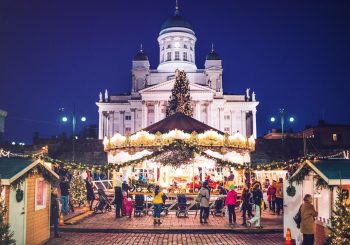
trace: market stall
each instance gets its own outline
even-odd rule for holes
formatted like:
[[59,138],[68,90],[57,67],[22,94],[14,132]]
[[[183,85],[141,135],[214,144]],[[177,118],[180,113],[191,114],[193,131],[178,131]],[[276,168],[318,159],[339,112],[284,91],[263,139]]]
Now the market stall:
[[254,150],[255,145],[255,141],[253,137],[248,139],[237,133],[233,135],[226,134],[194,119],[181,113],[176,113],[142,130],[130,135],[125,136],[120,134],[116,134],[110,139],[105,138],[104,143],[105,149],[108,153],[108,161],[118,167],[113,176],[114,182],[122,181],[126,180],[133,183],[146,186],[152,184],[157,184],[164,188],[174,192],[191,192],[196,191],[199,187],[200,182],[208,180],[212,189],[216,189],[219,184],[229,180],[234,182],[236,186],[242,186],[244,182],[243,174],[244,164],[250,163],[250,151]]

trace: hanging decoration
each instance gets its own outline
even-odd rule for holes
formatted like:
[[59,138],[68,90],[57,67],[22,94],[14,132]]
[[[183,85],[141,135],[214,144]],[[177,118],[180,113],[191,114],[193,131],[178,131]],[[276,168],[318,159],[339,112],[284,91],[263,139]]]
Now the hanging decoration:
[[16,192],[16,200],[17,202],[21,202],[23,200],[24,194],[23,190],[19,189],[17,189]]
[[288,196],[292,197],[295,196],[296,192],[296,188],[291,184],[287,187],[286,191]]

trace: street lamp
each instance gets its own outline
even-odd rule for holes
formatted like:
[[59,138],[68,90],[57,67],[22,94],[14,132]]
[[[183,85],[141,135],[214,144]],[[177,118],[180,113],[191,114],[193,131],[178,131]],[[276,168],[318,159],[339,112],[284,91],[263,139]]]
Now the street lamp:
[[[72,126],[72,134],[73,132],[72,139],[72,161],[75,162],[75,140],[79,139],[78,138],[75,134],[76,130],[76,122],[77,124],[75,109],[75,105],[74,108],[72,116],[72,122],[71,120]],[[61,120],[63,123],[67,123],[69,120],[67,116],[62,116]],[[87,118],[84,116],[83,115],[80,119],[81,122],[86,122]],[[64,111],[63,107],[60,111]]]
[[[283,144],[284,138],[284,131],[285,115],[285,110],[284,108],[280,108],[279,110],[280,114],[281,131],[281,138]],[[288,119],[290,123],[293,123],[295,120],[295,118],[293,117],[289,117]],[[276,118],[275,117],[271,117],[270,120],[273,124],[276,120]]]

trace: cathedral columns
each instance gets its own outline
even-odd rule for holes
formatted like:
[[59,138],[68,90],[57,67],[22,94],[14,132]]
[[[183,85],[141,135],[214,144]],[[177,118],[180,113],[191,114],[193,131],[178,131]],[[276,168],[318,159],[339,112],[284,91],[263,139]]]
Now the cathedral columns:
[[120,127],[119,125],[120,129],[120,134],[124,135],[125,133],[125,111],[120,111]]
[[241,111],[241,134],[244,136],[246,136],[246,111]]
[[109,137],[112,137],[113,136],[115,131],[114,130],[114,118],[115,114],[114,116],[114,111],[110,111],[109,114]]
[[100,140],[104,138],[103,132],[104,128],[103,125],[104,127],[103,122],[103,113],[100,109],[99,111],[99,133],[98,137]]
[[195,105],[196,113],[196,119],[199,121],[201,121],[201,106],[200,101],[197,101]]
[[256,109],[252,111],[252,119],[253,133],[255,140],[257,137],[257,133],[256,118]]
[[147,106],[146,101],[142,101],[142,116],[143,114],[142,123],[142,128],[143,128],[147,127],[148,111],[148,110]]
[[209,102],[207,106],[207,122],[205,122],[209,125],[213,127],[212,112],[212,104],[209,100]]
[[224,108],[222,107],[220,107],[218,108],[219,112],[219,130],[223,131],[224,115]]
[[155,101],[154,104],[154,123],[159,121],[159,113],[160,115],[159,111],[159,107],[160,101]]
[[136,108],[132,108],[130,109],[131,113],[131,119],[133,123],[132,125],[131,132],[132,133],[136,131]]

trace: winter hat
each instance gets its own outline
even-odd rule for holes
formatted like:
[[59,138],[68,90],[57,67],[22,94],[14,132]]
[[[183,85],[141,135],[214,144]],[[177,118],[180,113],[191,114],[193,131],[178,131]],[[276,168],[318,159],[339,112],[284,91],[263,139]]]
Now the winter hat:
[[231,191],[232,190],[235,188],[234,185],[235,184],[231,184],[229,187]]

